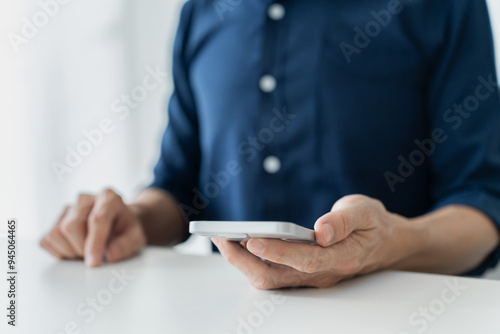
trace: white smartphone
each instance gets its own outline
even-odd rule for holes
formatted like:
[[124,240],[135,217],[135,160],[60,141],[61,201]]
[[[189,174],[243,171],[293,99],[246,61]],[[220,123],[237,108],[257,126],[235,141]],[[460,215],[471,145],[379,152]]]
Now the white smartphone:
[[233,241],[241,241],[250,238],[267,238],[280,239],[293,242],[312,243],[316,243],[313,230],[305,228],[296,224],[288,222],[270,221],[191,221],[189,227],[190,233],[213,238],[224,238]]

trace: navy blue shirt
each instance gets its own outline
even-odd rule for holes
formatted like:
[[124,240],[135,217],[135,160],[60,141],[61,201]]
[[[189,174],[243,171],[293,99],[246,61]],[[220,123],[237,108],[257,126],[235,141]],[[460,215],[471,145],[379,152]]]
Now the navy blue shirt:
[[[154,186],[170,192],[179,202],[186,219],[241,220],[274,220],[291,221],[309,228],[342,196],[357,193],[380,199],[390,211],[412,218],[449,204],[463,204],[482,210],[500,227],[500,101],[495,69],[492,36],[485,0],[290,0],[286,1],[252,0],[232,1],[190,0],[184,6],[174,47],[173,75],[175,90],[169,104],[169,123],[162,141],[161,156],[155,170]],[[497,249],[474,274],[480,273],[497,262],[499,253]]]

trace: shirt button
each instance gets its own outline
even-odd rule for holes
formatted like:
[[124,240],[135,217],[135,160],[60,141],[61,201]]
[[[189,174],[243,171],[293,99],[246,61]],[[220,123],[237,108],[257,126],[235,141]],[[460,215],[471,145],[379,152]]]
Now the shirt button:
[[269,156],[265,158],[263,162],[263,167],[266,172],[270,174],[274,174],[278,172],[279,171],[281,167],[281,163],[279,159],[275,156]]
[[259,84],[261,90],[266,93],[270,93],[274,91],[277,85],[276,80],[273,76],[269,75],[265,75],[261,77]]
[[272,19],[277,21],[278,20],[282,20],[285,15],[285,9],[283,5],[279,3],[275,3],[271,5],[270,5],[268,9],[268,16]]

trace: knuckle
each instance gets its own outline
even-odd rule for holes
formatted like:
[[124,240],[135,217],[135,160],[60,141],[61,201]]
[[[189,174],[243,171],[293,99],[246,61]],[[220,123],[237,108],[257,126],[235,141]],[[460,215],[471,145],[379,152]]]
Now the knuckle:
[[348,195],[346,196],[345,196],[340,199],[343,203],[350,204],[356,203],[359,199],[358,199],[357,195]]
[[[287,256],[287,255],[284,250],[280,249],[279,250],[278,249],[274,255],[275,257],[273,261],[273,262],[282,263],[286,260]],[[264,248],[264,250],[262,254],[263,255],[265,256],[266,254],[266,248]]]
[[323,248],[315,248],[313,253],[311,257],[307,258],[305,262],[301,271],[311,274],[311,273],[315,273],[327,270],[331,267],[328,266],[330,259],[330,252]]
[[350,219],[345,213],[341,212],[335,212],[334,216],[335,218],[333,226],[332,226],[335,232],[342,236],[345,236],[348,232],[349,234],[350,230],[351,224]]
[[367,196],[358,194],[354,194],[352,195],[348,195],[342,198],[341,201],[345,202],[344,203],[353,205],[362,203],[366,202],[369,198]]
[[351,262],[350,273],[355,273],[359,272],[362,268],[362,264],[359,258],[355,257]]
[[60,232],[64,235],[72,234],[75,231],[76,227],[76,223],[74,220],[66,219],[68,220],[63,220],[59,227]]
[[353,258],[343,263],[343,265],[339,268],[339,272],[343,275],[350,275],[356,273],[360,270],[361,266],[359,259],[355,258]]
[[321,262],[318,256],[314,255],[306,259],[302,266],[300,267],[301,271],[308,273],[314,273],[320,270],[321,268]]
[[104,224],[106,218],[106,214],[103,210],[97,212],[92,215],[91,220],[92,224],[96,225],[100,225]]
[[274,288],[273,284],[271,279],[265,275],[257,275],[253,280],[251,283],[254,287],[260,290],[268,290]]
[[51,240],[50,233],[48,233],[42,238],[41,243],[44,246],[48,246],[46,245],[51,243]]
[[66,235],[71,234],[71,229],[68,224],[65,224],[61,223],[56,227],[62,235]]
[[55,242],[58,238],[58,230],[59,229],[55,228],[53,230],[48,233],[44,239],[49,243]]
[[121,200],[121,196],[116,193],[116,192],[109,188],[106,188],[101,194],[101,196],[106,197],[104,198],[111,200],[109,201],[114,201]]
[[373,204],[379,207],[384,207],[384,206],[383,202],[378,199],[372,198],[370,199],[372,203],[375,203]]
[[386,211],[386,208],[382,201],[381,201],[377,199],[372,199],[370,200],[372,204],[373,210],[376,213],[381,213]]
[[340,223],[341,225],[342,231],[346,234],[350,232],[351,231],[351,227],[350,220],[347,216],[343,215],[341,215]]
[[56,225],[59,224],[70,215],[72,210],[72,206],[68,205],[65,205],[63,209],[56,221]]
[[87,204],[89,201],[93,196],[88,194],[79,194],[77,198],[77,204],[80,206]]
[[105,206],[111,209],[115,209],[117,210],[124,205],[124,203],[121,196],[120,196],[115,193],[114,193],[104,196],[104,202],[106,203]]
[[108,195],[115,194],[114,190],[109,187],[108,187],[104,189],[102,193],[106,195]]

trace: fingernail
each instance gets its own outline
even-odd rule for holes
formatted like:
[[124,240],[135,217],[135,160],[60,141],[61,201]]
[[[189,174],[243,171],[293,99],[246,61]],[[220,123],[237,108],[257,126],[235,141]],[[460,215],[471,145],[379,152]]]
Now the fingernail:
[[85,262],[86,266],[90,268],[95,267],[98,265],[97,257],[94,255],[92,254],[85,257]]
[[329,224],[324,224],[322,228],[324,237],[325,238],[325,242],[328,246],[333,240],[334,236],[334,231],[331,225]]
[[264,245],[262,241],[258,239],[250,239],[248,243],[247,241],[247,249],[248,249],[253,253],[257,255],[260,255],[264,250]]

